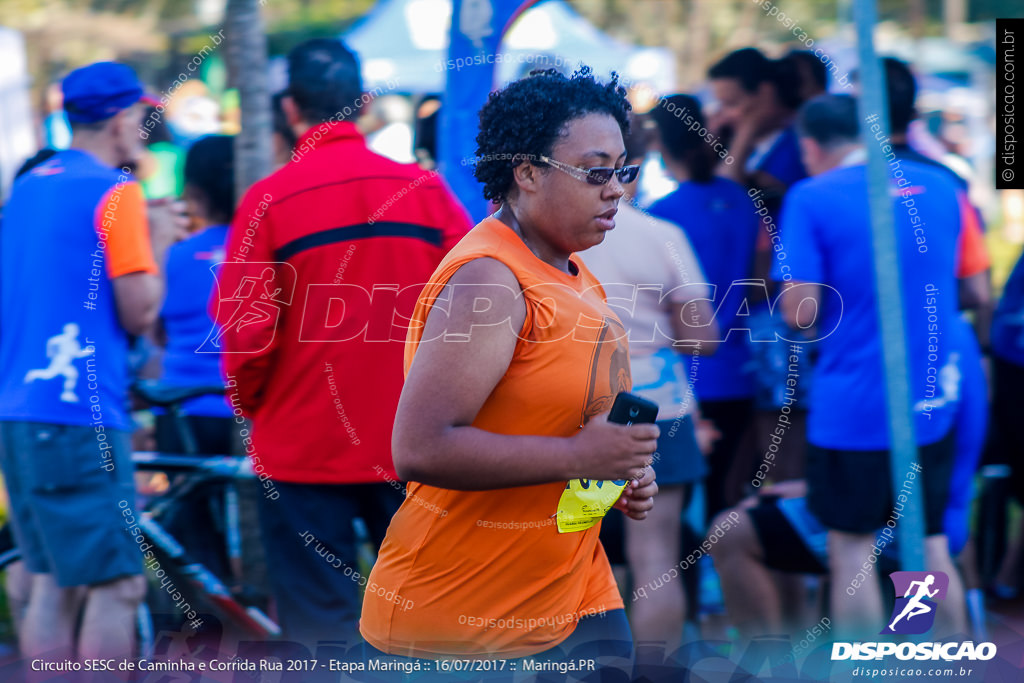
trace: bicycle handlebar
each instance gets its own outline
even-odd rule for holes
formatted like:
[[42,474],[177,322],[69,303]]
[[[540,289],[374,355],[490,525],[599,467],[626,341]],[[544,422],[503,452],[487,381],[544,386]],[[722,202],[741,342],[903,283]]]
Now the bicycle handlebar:
[[137,451],[132,453],[132,460],[137,469],[198,474],[205,474],[222,478],[235,479],[248,479],[256,477],[250,459],[244,456],[193,456],[169,454],[153,451]]

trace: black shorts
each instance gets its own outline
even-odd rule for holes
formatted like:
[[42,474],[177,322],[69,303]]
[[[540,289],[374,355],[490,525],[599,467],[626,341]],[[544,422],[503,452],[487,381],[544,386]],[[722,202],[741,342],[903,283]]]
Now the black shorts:
[[[853,451],[824,448],[808,444],[806,470],[809,509],[827,528],[843,532],[865,534],[874,532],[887,524],[890,518],[899,519],[905,506],[904,502],[897,502],[891,479],[889,450]],[[917,495],[923,495],[922,507],[924,511],[925,535],[943,534],[943,522],[952,472],[955,445],[954,430],[938,441],[918,448],[917,462],[921,469],[912,478],[908,472],[907,479],[917,479],[915,490]]]
[[763,564],[769,568],[785,572],[811,574],[828,574],[827,557],[819,557],[814,553],[815,539],[819,546],[822,539],[809,538],[813,534],[822,535],[828,533],[816,524],[816,520],[810,519],[804,529],[797,529],[789,518],[779,509],[779,497],[766,495],[758,497],[758,504],[746,510],[750,518],[763,550]]

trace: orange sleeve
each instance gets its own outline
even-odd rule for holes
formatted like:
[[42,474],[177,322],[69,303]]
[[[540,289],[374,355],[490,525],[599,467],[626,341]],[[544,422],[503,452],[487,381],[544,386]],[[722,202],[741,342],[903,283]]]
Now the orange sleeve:
[[957,197],[961,221],[961,229],[958,236],[957,253],[957,266],[956,277],[961,278],[966,278],[985,271],[990,267],[990,258],[988,254],[979,220],[974,208],[964,194],[958,192]]
[[97,207],[94,219],[97,233],[106,248],[108,276],[113,279],[123,275],[139,272],[154,274],[159,272],[152,253],[148,228],[146,202],[140,185],[136,181],[113,186],[105,195]]

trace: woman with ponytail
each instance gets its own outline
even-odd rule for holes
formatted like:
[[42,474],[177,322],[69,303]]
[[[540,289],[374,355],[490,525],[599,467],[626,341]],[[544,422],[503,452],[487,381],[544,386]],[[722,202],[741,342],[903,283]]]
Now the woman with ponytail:
[[714,147],[700,132],[705,129],[705,119],[698,99],[688,95],[674,95],[663,99],[651,113],[658,130],[662,157],[669,174],[679,182],[678,189],[650,206],[650,213],[682,226],[713,289],[720,343],[714,355],[688,361],[699,365],[688,368],[686,376],[696,378],[695,389],[703,417],[713,422],[721,437],[716,441],[708,458],[707,505],[708,519],[735,502],[742,493],[737,487],[731,495],[727,486],[740,447],[753,416],[754,379],[749,367],[750,355],[743,331],[726,336],[736,324],[736,315],[741,307],[735,296],[745,297],[746,289],[729,287],[734,283],[752,277],[758,218],[743,186],[731,180],[713,174],[717,157]]

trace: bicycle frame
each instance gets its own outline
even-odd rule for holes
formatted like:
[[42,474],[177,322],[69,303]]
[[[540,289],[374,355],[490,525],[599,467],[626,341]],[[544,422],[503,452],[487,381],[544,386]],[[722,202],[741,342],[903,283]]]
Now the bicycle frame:
[[259,638],[278,637],[281,632],[279,626],[256,607],[245,607],[234,598],[226,586],[206,567],[190,559],[185,550],[159,523],[158,518],[171,504],[202,483],[210,481],[231,480],[254,476],[248,461],[241,457],[218,456],[207,458],[167,455],[154,452],[138,452],[133,454],[133,462],[140,471],[153,470],[182,473],[192,477],[185,485],[170,490],[147,505],[139,523],[148,542],[153,545],[155,555],[165,563],[167,572],[181,578],[199,600],[205,600],[247,634]]

